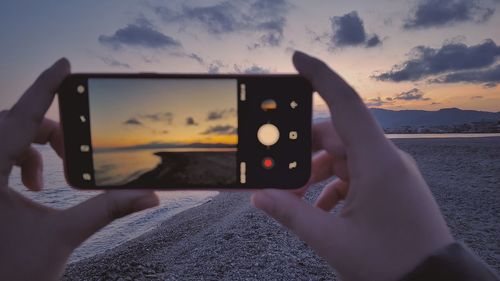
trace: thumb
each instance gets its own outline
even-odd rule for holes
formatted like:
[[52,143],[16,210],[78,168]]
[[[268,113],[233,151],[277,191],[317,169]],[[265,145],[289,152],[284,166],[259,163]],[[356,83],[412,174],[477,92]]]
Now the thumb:
[[310,205],[290,192],[272,189],[260,191],[253,194],[251,200],[254,206],[262,210],[270,216],[291,230],[314,249],[320,249],[323,241],[328,238],[326,229],[329,227],[331,217],[326,212]]
[[114,190],[108,191],[66,210],[62,211],[59,215],[57,225],[64,240],[68,241],[71,247],[75,248],[93,234],[114,220],[130,214],[156,206],[160,203],[156,194],[152,191],[136,190]]

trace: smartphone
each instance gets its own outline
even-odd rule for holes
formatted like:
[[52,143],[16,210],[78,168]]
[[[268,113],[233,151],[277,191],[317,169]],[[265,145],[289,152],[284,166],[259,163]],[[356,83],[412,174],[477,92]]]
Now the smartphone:
[[64,162],[66,178],[71,186],[82,189],[152,189],[161,190],[212,189],[216,190],[273,188],[294,189],[302,186],[309,180],[311,165],[311,145],[312,87],[307,80],[297,75],[239,75],[169,74],[73,74],[65,79],[58,91],[60,118],[64,137],[65,157]]

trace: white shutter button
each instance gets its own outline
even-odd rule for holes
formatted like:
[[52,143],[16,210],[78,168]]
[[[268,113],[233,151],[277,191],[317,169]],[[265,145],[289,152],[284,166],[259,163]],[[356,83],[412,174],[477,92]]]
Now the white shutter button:
[[263,145],[267,146],[271,146],[275,144],[279,139],[280,134],[278,129],[275,125],[271,124],[268,123],[261,126],[258,130],[257,135],[258,139]]

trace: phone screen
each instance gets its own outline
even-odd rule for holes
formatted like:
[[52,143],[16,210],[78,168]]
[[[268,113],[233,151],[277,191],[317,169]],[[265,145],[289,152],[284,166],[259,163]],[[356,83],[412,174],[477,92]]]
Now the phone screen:
[[226,186],[237,185],[238,109],[237,79],[142,79],[90,78],[88,82],[88,93],[90,116],[90,131],[95,182],[96,186],[160,186],[164,185],[215,186]]
[[85,189],[149,188],[158,190],[277,188],[290,189],[300,187],[307,182],[310,174],[311,148],[312,87],[308,81],[297,75],[216,75],[194,74],[71,74],[58,90],[60,117],[64,136],[65,156],[65,173],[70,185]]

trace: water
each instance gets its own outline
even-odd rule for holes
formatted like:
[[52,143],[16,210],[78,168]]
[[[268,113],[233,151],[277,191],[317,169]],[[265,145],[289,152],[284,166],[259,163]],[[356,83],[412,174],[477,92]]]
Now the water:
[[120,185],[131,181],[137,178],[144,173],[151,170],[159,164],[160,158],[154,155],[154,153],[160,151],[157,149],[154,150],[148,149],[136,150],[101,152],[94,152],[93,157],[96,182],[99,186],[114,185]]
[[150,171],[158,165],[161,161],[160,157],[153,155],[157,152],[193,152],[198,151],[202,152],[213,151],[228,151],[235,152],[236,148],[167,148],[165,149],[155,148],[153,149],[128,149],[101,151],[94,151],[93,156],[95,175],[97,185],[101,186],[112,185],[120,185],[136,179],[144,173]]
[[[89,257],[115,247],[122,243],[134,238],[154,228],[166,219],[189,208],[202,204],[208,201],[218,193],[214,191],[177,191],[173,192],[157,192],[160,199],[160,204],[158,207],[133,214],[115,221],[92,236],[77,249],[70,258],[70,263],[86,257]],[[64,175],[62,162],[49,146],[36,146],[43,156],[44,162],[44,175],[45,189],[39,192],[33,192],[28,190],[22,185],[20,175],[20,169],[15,166],[9,180],[9,186],[29,198],[39,203],[52,207],[61,209],[71,207],[92,197],[100,193],[97,191],[81,191],[73,189],[67,185]]]

